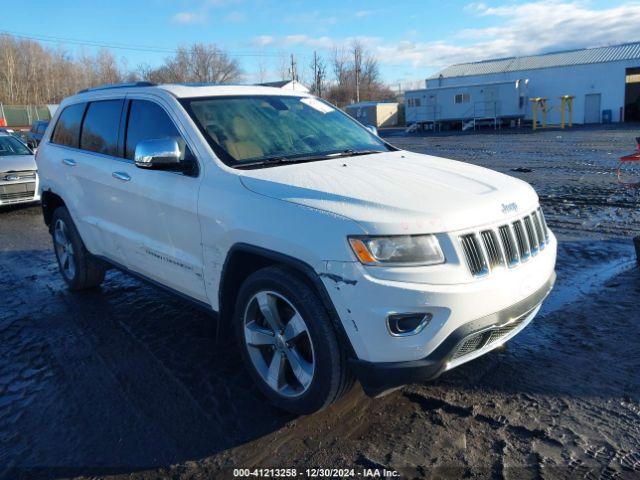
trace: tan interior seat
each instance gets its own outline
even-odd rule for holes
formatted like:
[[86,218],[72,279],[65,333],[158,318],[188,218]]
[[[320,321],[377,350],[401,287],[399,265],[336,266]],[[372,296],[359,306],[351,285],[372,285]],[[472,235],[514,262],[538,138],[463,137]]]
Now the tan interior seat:
[[243,117],[235,116],[232,122],[232,131],[230,132],[233,138],[227,139],[224,143],[224,147],[232,156],[238,160],[246,159],[263,156],[263,152],[259,145],[252,139],[253,137],[251,128],[248,122]]

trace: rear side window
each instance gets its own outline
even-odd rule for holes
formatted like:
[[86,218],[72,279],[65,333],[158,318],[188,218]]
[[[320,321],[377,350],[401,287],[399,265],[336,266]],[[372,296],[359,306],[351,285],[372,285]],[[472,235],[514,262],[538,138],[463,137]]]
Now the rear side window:
[[80,104],[70,105],[63,110],[57,122],[52,138],[51,142],[60,145],[78,148],[81,123],[86,104],[81,102]]
[[80,148],[86,150],[108,155],[117,156],[117,150],[119,124],[123,100],[110,100],[91,102],[88,107],[82,127],[80,143]]
[[189,156],[185,143],[173,122],[166,112],[158,105],[150,101],[138,100],[132,100],[130,106],[125,146],[125,155],[127,159],[134,160],[135,150],[138,143],[145,140],[160,139],[169,137],[177,139],[183,153],[183,160],[185,159],[185,155]]

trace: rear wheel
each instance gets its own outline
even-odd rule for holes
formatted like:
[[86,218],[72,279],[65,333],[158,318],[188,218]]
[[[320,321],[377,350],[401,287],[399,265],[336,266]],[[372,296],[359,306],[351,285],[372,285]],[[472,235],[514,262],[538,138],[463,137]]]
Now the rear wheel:
[[339,398],[354,383],[347,368],[345,355],[340,347],[330,319],[322,303],[312,288],[294,272],[280,267],[268,267],[253,274],[243,283],[238,296],[234,320],[237,337],[245,363],[260,390],[278,407],[299,414],[311,413],[324,408]]
[[100,260],[92,256],[86,249],[66,207],[58,207],[53,214],[51,224],[51,231],[53,240],[54,250],[61,274],[68,285],[72,290],[80,290],[99,286],[104,279],[105,270]]

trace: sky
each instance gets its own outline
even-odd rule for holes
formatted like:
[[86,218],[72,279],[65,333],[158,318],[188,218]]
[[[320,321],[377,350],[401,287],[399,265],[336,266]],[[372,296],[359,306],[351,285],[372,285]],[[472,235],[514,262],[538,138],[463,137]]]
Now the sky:
[[621,43],[640,40],[640,2],[587,0],[495,1],[474,2],[462,0],[359,1],[355,0],[105,0],[99,1],[31,0],[27,2],[3,2],[0,18],[0,32],[35,38],[52,47],[65,49],[72,55],[106,46],[129,68],[145,65],[157,66],[179,46],[197,42],[214,43],[239,60],[247,82],[280,80],[282,66],[294,54],[303,82],[309,75],[313,52],[328,59],[335,46],[347,45],[354,39],[361,41],[378,59],[383,80],[394,88],[417,88],[423,85],[424,79],[450,64],[494,58]]

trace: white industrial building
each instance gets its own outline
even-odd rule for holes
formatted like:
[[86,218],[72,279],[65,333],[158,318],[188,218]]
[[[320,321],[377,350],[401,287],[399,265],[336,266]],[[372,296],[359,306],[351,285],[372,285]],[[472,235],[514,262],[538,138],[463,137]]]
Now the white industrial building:
[[573,95],[573,122],[581,124],[628,121],[640,121],[640,42],[628,44],[482,61],[453,65],[426,79],[426,89],[405,92],[406,123],[436,128],[446,125],[469,128],[483,123],[498,126],[532,121],[533,105],[529,99],[539,97],[547,99],[547,124],[559,124],[561,119],[561,96]]

